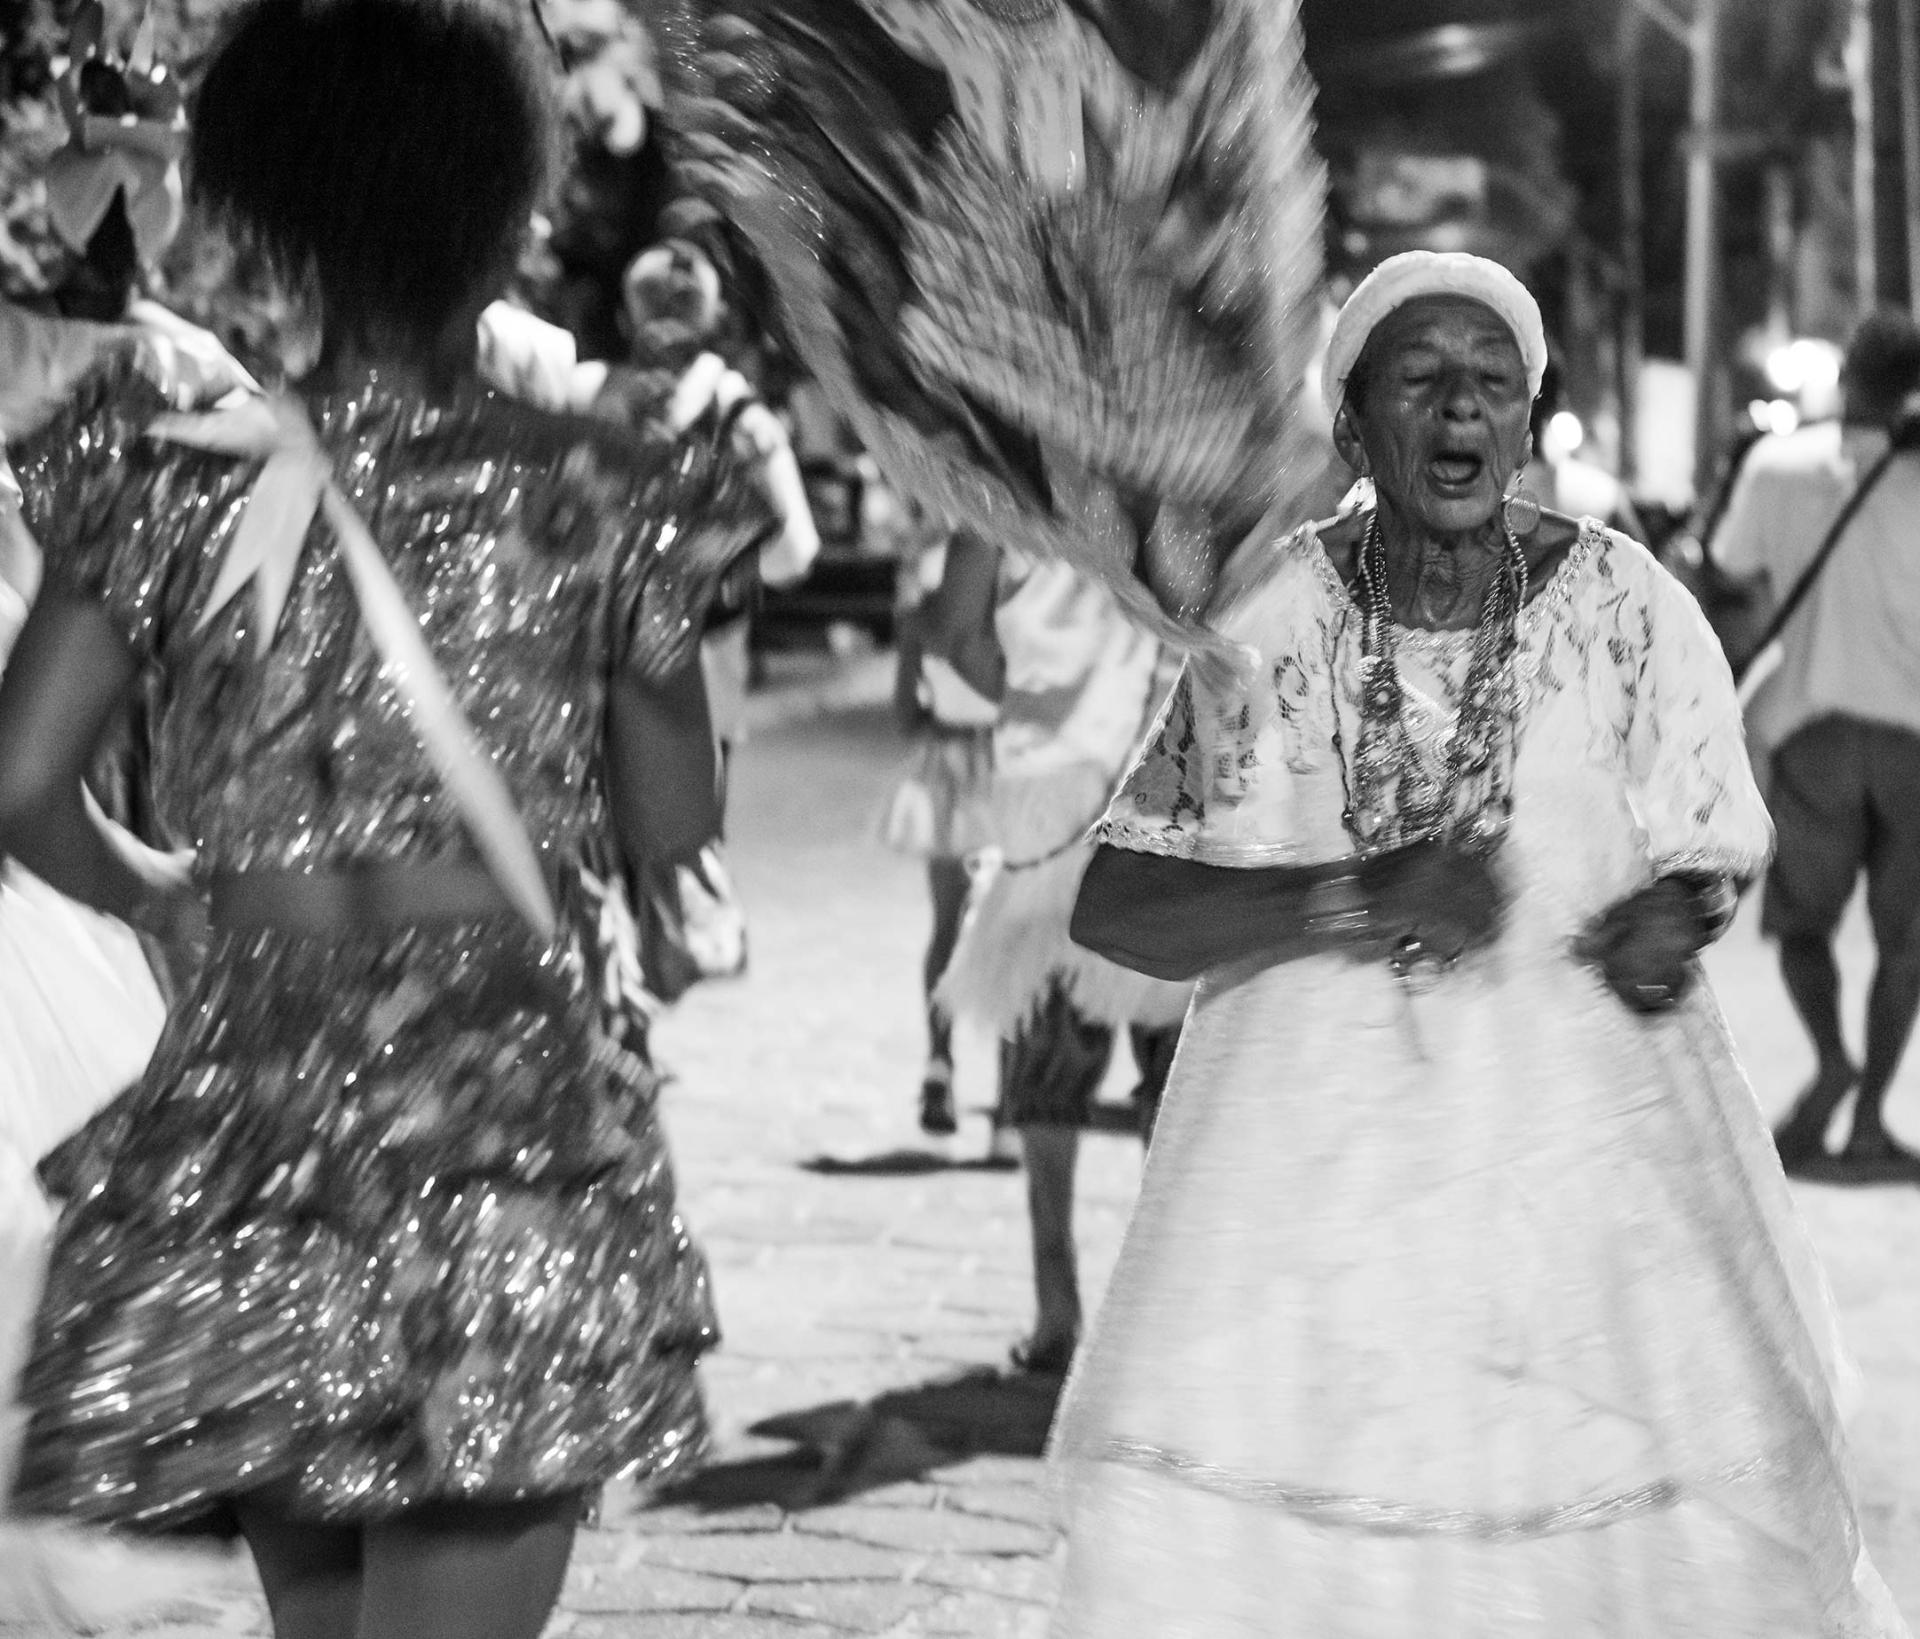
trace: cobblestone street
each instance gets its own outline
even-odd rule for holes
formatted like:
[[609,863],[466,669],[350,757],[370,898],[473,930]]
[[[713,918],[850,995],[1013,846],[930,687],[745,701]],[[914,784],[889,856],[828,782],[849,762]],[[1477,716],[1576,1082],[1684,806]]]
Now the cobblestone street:
[[[984,1168],[985,1049],[962,1039],[962,1133],[944,1150],[917,1133],[915,1091],[922,1047],[917,974],[926,913],[919,867],[877,846],[877,814],[903,751],[880,704],[878,661],[843,672],[833,701],[788,690],[739,759],[731,856],[752,923],[751,975],[695,992],[659,1032],[660,1055],[677,1075],[666,1106],[688,1214],[713,1259],[727,1340],[707,1375],[721,1442],[717,1467],[662,1507],[612,1495],[597,1528],[583,1535],[554,1634],[589,1639],[813,1639],[842,1634],[1017,1636],[1042,1634],[1056,1565],[1038,1456],[1052,1407],[1044,1386],[1003,1374],[1007,1348],[1030,1318],[1021,1176]],[[1920,1625],[1920,1190],[1806,1189],[1800,1192],[1867,1375],[1867,1401],[1855,1425],[1870,1544],[1910,1620]],[[1751,921],[1751,911],[1712,965],[1768,1111],[1782,1107],[1811,1064]],[[1139,1173],[1137,1145],[1104,1135],[1085,1146],[1079,1224],[1089,1293],[1103,1285]],[[264,1633],[263,1615],[242,1560],[210,1562],[202,1601],[157,1631],[170,1635]],[[1901,1086],[1891,1114],[1910,1141],[1920,1141],[1920,1063]],[[1849,981],[1857,998],[1866,948],[1858,927],[1848,936]]]

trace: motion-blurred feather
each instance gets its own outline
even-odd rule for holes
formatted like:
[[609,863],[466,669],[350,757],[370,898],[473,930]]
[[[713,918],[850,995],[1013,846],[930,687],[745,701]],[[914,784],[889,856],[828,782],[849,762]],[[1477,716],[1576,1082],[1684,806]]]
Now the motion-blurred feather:
[[[1302,64],[1296,0],[666,0],[671,123],[690,132],[688,179],[738,230],[764,267],[783,337],[898,488],[1001,545],[1066,559],[1111,586],[1134,614],[1190,642],[1222,546],[1313,482],[1320,468],[1294,410],[1318,332],[1324,175],[1311,143],[1312,91]],[[1035,132],[1050,132],[1057,149],[1036,153]]]

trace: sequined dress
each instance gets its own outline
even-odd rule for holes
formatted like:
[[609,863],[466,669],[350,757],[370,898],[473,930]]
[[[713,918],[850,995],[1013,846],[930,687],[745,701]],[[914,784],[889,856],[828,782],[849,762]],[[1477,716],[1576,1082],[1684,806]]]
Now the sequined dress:
[[[1200,981],[1115,1277],[1066,1393],[1053,1451],[1070,1540],[1056,1635],[1142,1639],[1892,1639],[1907,1632],[1863,1550],[1835,1397],[1844,1362],[1831,1302],[1718,1009],[1704,983],[1668,1014],[1632,1014],[1568,948],[1588,919],[1663,871],[1756,872],[1770,846],[1726,667],[1697,608],[1641,547],[1592,525],[1523,616],[1516,812],[1500,860],[1513,896],[1498,942],[1421,990],[1339,956],[1219,968]],[[1101,827],[1111,845],[1238,868],[1346,857],[1342,754],[1356,739],[1359,619],[1312,530],[1261,546],[1220,626],[1245,652],[1238,677],[1184,680]],[[1404,633],[1398,657],[1415,738],[1432,746],[1447,734],[1473,636]]]
[[[604,825],[597,764],[605,683],[619,665],[655,673],[690,657],[711,585],[754,537],[717,443],[645,441],[473,394],[431,403],[371,380],[306,404],[335,478],[380,544],[466,717],[503,776],[562,899],[562,934],[547,943],[513,919],[321,940],[285,932],[218,932],[192,993],[172,1013],[145,1078],[48,1164],[66,1202],[21,1395],[31,1414],[14,1502],[20,1510],[163,1528],[223,1524],[223,1499],[255,1485],[291,1484],[300,1510],[331,1519],[377,1518],[436,1497],[501,1500],[588,1487],[623,1468],[667,1474],[696,1458],[704,1433],[695,1361],[718,1338],[705,1265],[677,1213],[652,1072],[597,1028],[579,864]],[[246,596],[199,624],[260,464],[144,437],[161,403],[135,380],[106,371],[14,458],[53,579],[98,600],[158,680],[153,759],[158,814],[209,873],[474,856],[459,818],[429,768],[367,636],[329,527],[310,527],[281,621],[261,654]]]

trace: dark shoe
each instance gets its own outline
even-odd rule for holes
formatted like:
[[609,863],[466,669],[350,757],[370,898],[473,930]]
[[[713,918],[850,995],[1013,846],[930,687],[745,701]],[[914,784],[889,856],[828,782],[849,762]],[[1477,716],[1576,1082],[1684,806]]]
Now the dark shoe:
[[1864,1185],[1905,1183],[1920,1184],[1920,1156],[1883,1132],[1861,1142],[1850,1141],[1831,1162],[1831,1176],[1824,1167],[1822,1181]]
[[922,1131],[932,1136],[952,1136],[957,1130],[957,1117],[952,1088],[952,1065],[938,1059],[929,1061],[921,1086],[919,1123]]
[[1029,1375],[1050,1376],[1065,1376],[1071,1365],[1077,1346],[1072,1338],[1058,1339],[1043,1345],[1031,1336],[1013,1345],[1008,1356],[1015,1370]]

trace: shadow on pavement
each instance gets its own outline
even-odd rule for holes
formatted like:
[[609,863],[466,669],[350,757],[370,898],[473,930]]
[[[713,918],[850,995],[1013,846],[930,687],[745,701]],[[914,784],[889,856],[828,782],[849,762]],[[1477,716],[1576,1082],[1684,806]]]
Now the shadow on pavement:
[[713,1465],[682,1485],[657,1495],[656,1501],[716,1513],[769,1503],[789,1512],[840,1502],[880,1487],[925,1478],[938,1469],[981,1455],[1041,1456],[1063,1382],[1059,1376],[1004,1373],[981,1366],[862,1402],[840,1401],[777,1415],[753,1426],[752,1434],[791,1441],[797,1449],[791,1453]]
[[921,1149],[897,1149],[868,1156],[847,1157],[820,1155],[799,1162],[800,1169],[823,1176],[901,1177],[954,1171],[1012,1171],[1018,1168],[1018,1160],[995,1160],[984,1155],[956,1158]]
[[[904,1177],[955,1171],[1012,1171],[1021,1165],[1015,1158],[998,1159],[983,1155],[956,1158],[933,1149],[901,1148],[864,1156],[819,1155],[799,1162],[800,1169],[822,1176]],[[1085,1115],[1083,1131],[1133,1138],[1139,1137],[1139,1113],[1132,1104],[1097,1100]]]

